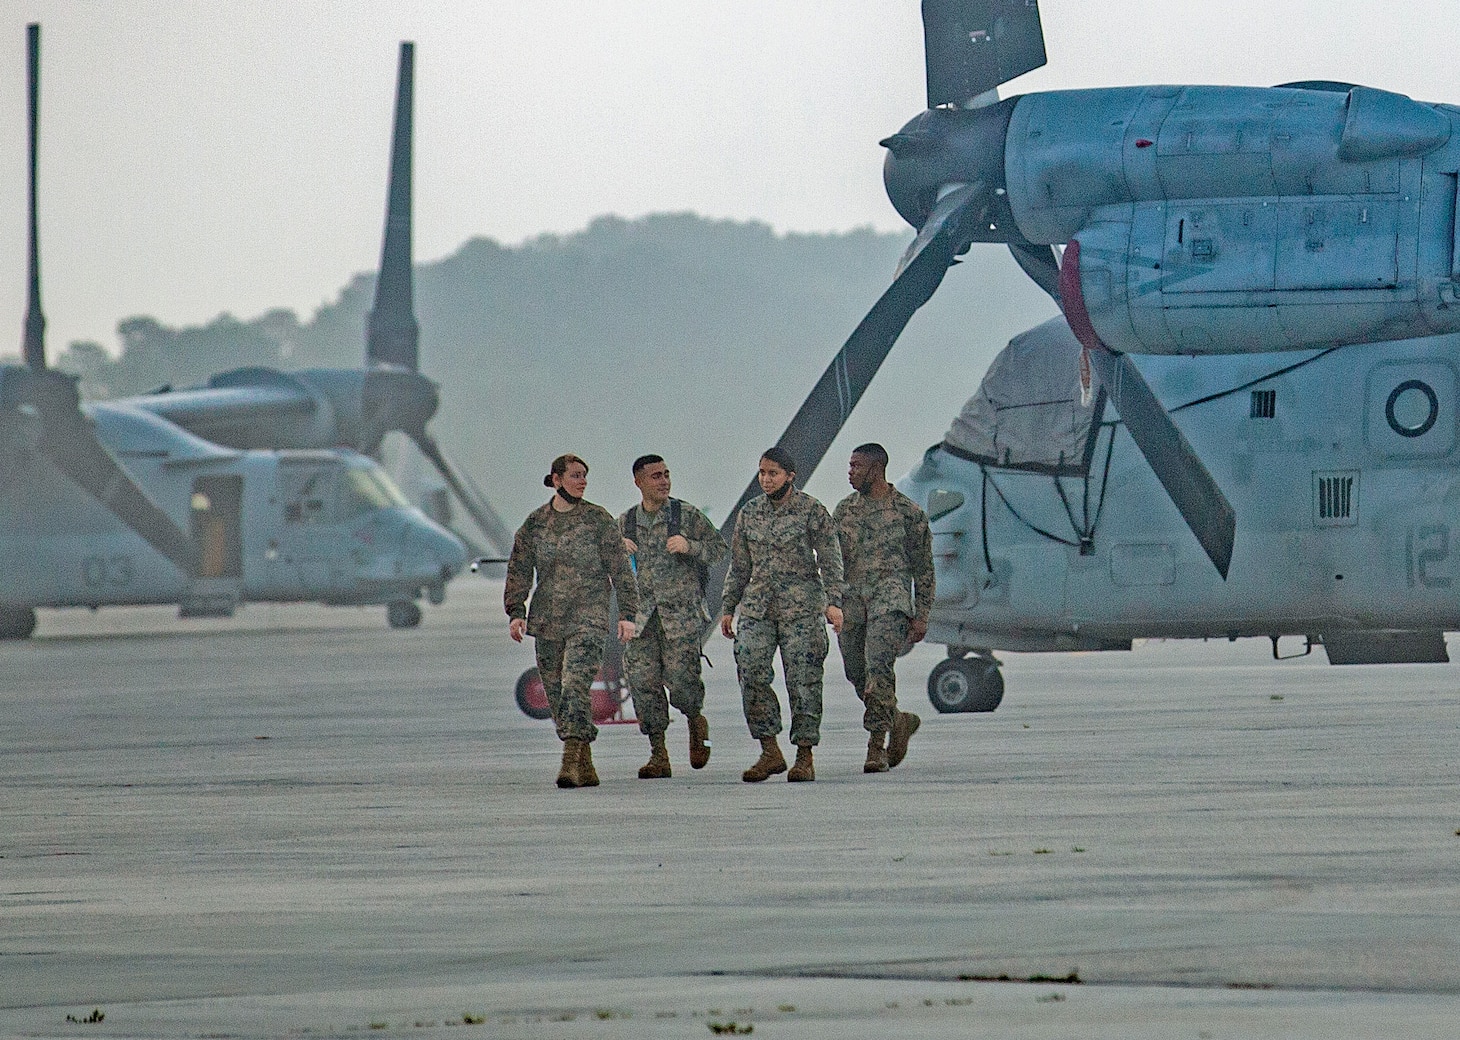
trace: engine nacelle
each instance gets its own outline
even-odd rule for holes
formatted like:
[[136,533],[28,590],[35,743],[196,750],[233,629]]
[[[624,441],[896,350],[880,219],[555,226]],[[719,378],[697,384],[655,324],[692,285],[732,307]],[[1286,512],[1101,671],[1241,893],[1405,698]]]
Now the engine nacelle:
[[1460,111],[1361,86],[1347,91],[1284,88],[1148,87],[1035,94],[1020,98],[1010,121],[1005,151],[1007,198],[1019,230],[1035,243],[1079,242],[1078,281],[1091,322],[1104,344],[1118,351],[1191,354],[1269,351],[1398,339],[1460,330],[1460,264],[1455,221],[1460,135],[1452,135],[1452,120]]

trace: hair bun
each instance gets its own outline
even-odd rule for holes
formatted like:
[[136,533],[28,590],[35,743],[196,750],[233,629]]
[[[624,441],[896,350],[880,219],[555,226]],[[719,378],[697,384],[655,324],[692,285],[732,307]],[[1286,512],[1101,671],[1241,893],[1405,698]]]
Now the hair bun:
[[543,478],[543,483],[545,487],[550,488],[554,487],[552,476],[551,473]]

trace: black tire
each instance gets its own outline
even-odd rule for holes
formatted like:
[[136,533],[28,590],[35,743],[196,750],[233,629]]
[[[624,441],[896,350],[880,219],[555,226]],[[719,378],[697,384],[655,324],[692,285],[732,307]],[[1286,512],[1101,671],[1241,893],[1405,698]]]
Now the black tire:
[[29,638],[34,632],[37,622],[35,611],[29,608],[0,608],[0,640],[19,640]]
[[948,659],[939,663],[928,676],[928,699],[939,713],[990,712],[996,709],[1002,700],[1004,685],[998,664],[989,658],[979,657],[968,657],[957,659]]
[[523,672],[517,680],[515,691],[515,697],[517,705],[522,712],[529,717],[538,720],[543,720],[551,717],[551,711],[545,704],[540,706],[532,702],[529,698],[529,693],[534,685],[541,687],[541,680],[539,671],[535,666]]
[[395,601],[388,604],[387,611],[387,620],[390,627],[394,629],[407,629],[419,626],[422,619],[422,610],[416,602],[408,601]]

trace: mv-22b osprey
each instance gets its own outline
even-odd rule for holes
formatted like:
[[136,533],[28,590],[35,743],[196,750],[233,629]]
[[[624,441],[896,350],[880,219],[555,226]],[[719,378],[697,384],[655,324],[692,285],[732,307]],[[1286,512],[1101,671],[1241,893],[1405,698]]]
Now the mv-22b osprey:
[[1060,91],[998,99],[996,87],[1046,62],[1036,0],[923,0],[929,108],[884,142],[888,197],[917,232],[894,281],[838,355],[780,442],[801,459],[819,460],[907,322],[972,243],[1001,242],[1059,306],[1064,317],[1016,338],[944,439],[901,484],[933,518],[939,595],[928,637],[950,648],[928,683],[940,710],[992,710],[1004,689],[992,651],[1127,649],[1136,637],[1272,636],[1305,636],[1335,663],[1446,661],[1443,632],[1460,628],[1450,530],[1460,502],[1457,444],[1460,333],[1460,227],[1456,223],[1460,109],[1348,83],[1302,82],[1272,88],[1160,86]]
[[34,631],[35,608],[176,602],[185,616],[227,615],[242,601],[319,601],[342,604],[387,604],[393,625],[420,621],[415,600],[424,593],[439,602],[445,584],[467,561],[463,542],[411,507],[372,458],[351,450],[262,451],[228,447],[191,433],[149,406],[149,398],[81,405],[74,378],[47,367],[40,294],[36,215],[39,31],[33,24],[28,33],[30,104],[30,280],[22,365],[0,366],[0,638],[22,638]]

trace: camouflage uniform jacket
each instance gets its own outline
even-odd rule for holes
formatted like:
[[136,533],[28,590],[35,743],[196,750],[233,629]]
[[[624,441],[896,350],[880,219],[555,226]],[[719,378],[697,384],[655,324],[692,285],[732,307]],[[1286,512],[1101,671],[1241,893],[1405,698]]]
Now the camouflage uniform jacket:
[[672,639],[700,638],[709,619],[696,563],[712,568],[728,551],[724,540],[710,520],[699,509],[680,501],[680,533],[689,543],[689,553],[671,554],[667,549],[670,509],[668,502],[654,513],[647,512],[637,504],[619,518],[620,531],[624,530],[630,515],[634,517],[636,551],[634,562],[639,595],[638,624],[643,629],[657,609],[666,636]]
[[926,623],[932,606],[935,589],[931,534],[926,514],[912,500],[894,488],[888,497],[880,500],[854,492],[836,506],[834,517],[845,565],[847,593],[863,600],[868,616],[896,612]]
[[[529,636],[559,640],[586,627],[607,631],[609,624],[610,584],[617,597],[620,620],[633,620],[637,610],[637,588],[619,530],[611,514],[601,507],[584,501],[565,513],[556,511],[551,501],[531,513],[517,532],[508,565],[504,594],[505,612],[513,619],[527,617]],[[525,607],[531,590],[531,610]]]
[[842,559],[834,524],[822,503],[795,488],[779,505],[763,495],[747,503],[738,515],[731,544],[731,563],[725,586],[721,614],[732,615],[738,606],[742,617],[787,619],[823,613],[828,605],[842,606]]

